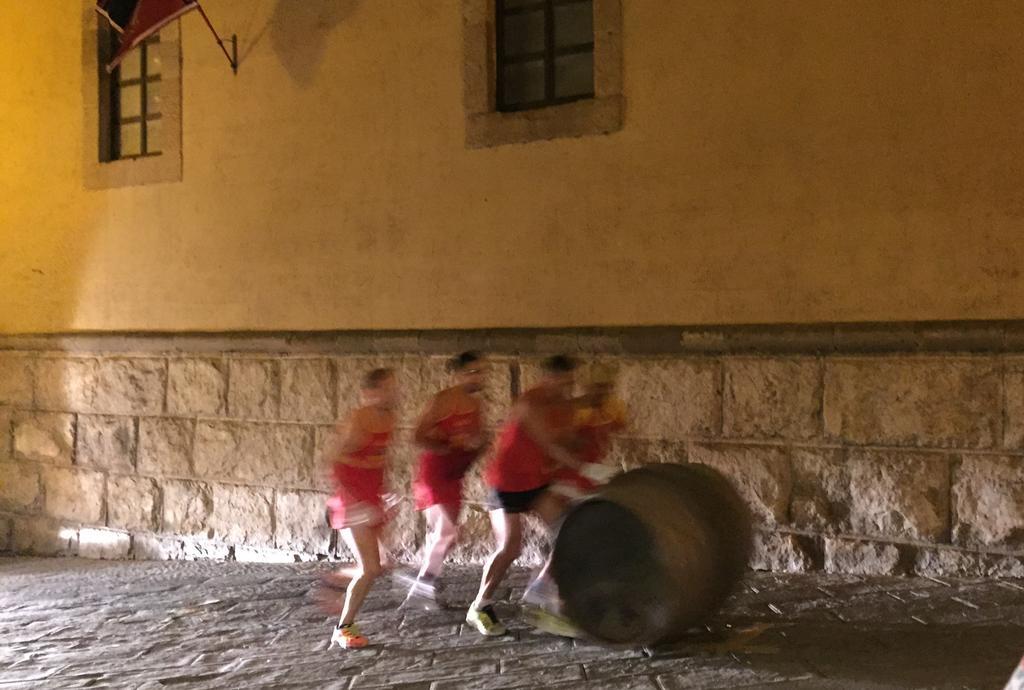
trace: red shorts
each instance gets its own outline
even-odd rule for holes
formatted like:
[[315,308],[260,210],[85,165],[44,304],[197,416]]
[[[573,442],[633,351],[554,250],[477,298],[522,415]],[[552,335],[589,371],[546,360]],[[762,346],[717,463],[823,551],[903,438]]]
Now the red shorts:
[[452,453],[444,455],[427,452],[420,456],[416,476],[413,482],[413,493],[417,510],[423,510],[434,505],[453,505],[457,510],[461,509],[462,498],[463,478],[475,459],[475,453]]
[[382,496],[384,489],[384,468],[361,468],[337,462],[333,468],[334,481],[344,489],[344,494],[340,491],[327,500],[331,529],[341,529],[358,525],[371,525],[380,524],[384,519],[384,506]]

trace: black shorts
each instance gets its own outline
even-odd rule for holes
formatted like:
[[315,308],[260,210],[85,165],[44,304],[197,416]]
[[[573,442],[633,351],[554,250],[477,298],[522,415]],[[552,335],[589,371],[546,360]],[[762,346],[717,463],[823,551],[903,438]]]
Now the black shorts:
[[491,511],[501,509],[510,514],[528,512],[540,496],[548,489],[548,484],[538,488],[526,491],[508,492],[493,490],[488,494],[487,507]]

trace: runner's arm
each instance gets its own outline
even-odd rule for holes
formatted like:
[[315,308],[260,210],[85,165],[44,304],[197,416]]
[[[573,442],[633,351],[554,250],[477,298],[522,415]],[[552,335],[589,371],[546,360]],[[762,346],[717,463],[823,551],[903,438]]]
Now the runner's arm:
[[344,457],[357,451],[367,443],[369,435],[366,431],[357,414],[352,414],[349,418],[337,424],[327,442],[322,457],[324,464],[329,465],[336,462],[340,462]]
[[415,430],[414,439],[417,445],[427,450],[439,453],[447,453],[450,449],[450,445],[447,439],[443,438],[438,434],[440,421],[444,418],[444,407],[440,400],[440,396],[435,396],[428,405],[427,409],[422,414]]
[[556,441],[548,431],[538,409],[524,400],[520,400],[512,412],[522,424],[525,431],[557,464],[576,470],[580,468],[582,463],[568,450]]

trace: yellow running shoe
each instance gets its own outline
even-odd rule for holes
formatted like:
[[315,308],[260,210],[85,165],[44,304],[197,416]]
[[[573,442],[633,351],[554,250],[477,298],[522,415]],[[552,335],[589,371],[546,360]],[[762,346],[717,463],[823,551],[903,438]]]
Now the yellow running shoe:
[[351,624],[344,626],[336,626],[332,635],[329,649],[336,644],[343,649],[350,649],[363,648],[369,645],[369,639],[360,634],[359,630],[355,624]]
[[506,634],[506,628],[498,619],[494,611],[493,606],[489,604],[480,608],[472,607],[468,610],[466,617],[466,622],[470,624],[481,634],[487,636],[498,636]]
[[568,619],[545,608],[529,606],[525,611],[525,617],[528,623],[537,629],[557,636],[571,638],[582,638],[582,632]]

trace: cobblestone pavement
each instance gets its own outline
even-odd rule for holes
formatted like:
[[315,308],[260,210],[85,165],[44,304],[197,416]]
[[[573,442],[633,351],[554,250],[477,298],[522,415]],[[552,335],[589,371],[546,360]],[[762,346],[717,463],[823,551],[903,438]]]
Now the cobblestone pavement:
[[[446,592],[453,608],[434,613],[397,611],[403,589],[387,577],[376,585],[360,623],[375,645],[364,651],[326,651],[332,619],[313,601],[312,581],[328,564],[267,565],[202,562],[114,562],[55,559],[0,559],[0,688],[231,688],[284,687],[444,689],[582,687],[614,690],[747,687],[844,688],[939,687],[1001,688],[1024,650],[1024,585],[1009,581],[945,581],[920,579],[753,575],[707,630],[668,650],[617,649],[540,634],[516,619],[512,605],[503,607],[513,626],[507,638],[484,639],[462,625],[462,606],[472,597],[477,571],[452,572]],[[515,595],[526,579],[519,572],[504,595]]]

